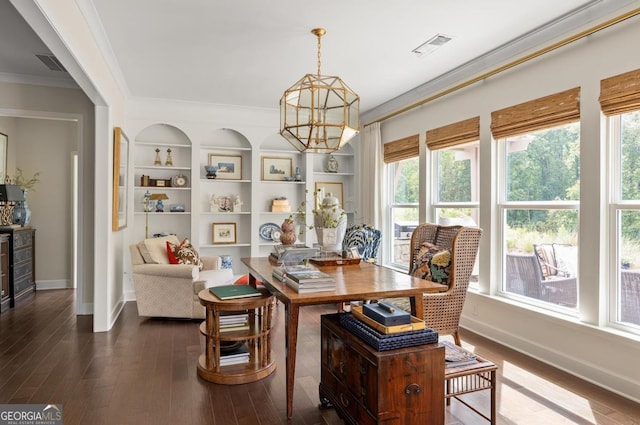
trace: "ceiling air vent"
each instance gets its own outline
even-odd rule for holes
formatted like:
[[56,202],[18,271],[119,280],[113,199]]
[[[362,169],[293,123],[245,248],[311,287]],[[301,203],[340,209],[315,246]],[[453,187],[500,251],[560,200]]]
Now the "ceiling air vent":
[[50,70],[55,71],[67,72],[65,68],[55,56],[51,54],[36,54],[35,56],[47,66]]
[[420,57],[431,53],[443,45],[452,40],[452,37],[441,34],[437,34],[416,48],[411,51]]

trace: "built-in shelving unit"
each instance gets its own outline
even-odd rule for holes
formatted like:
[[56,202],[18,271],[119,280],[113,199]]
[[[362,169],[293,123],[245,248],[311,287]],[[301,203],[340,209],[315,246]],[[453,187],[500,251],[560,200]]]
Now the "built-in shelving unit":
[[[178,128],[164,124],[154,124],[144,129],[136,136],[133,147],[133,224],[132,241],[144,239],[147,226],[149,238],[158,233],[174,233],[181,239],[188,237],[203,255],[231,255],[235,274],[247,272],[239,259],[243,257],[268,255],[278,241],[264,239],[260,232],[261,226],[271,222],[279,227],[286,218],[300,216],[298,210],[303,201],[306,224],[297,224],[297,242],[311,245],[316,242],[315,232],[307,227],[313,223],[314,193],[317,183],[325,182],[342,185],[343,207],[352,223],[355,209],[355,158],[352,147],[348,145],[340,151],[332,154],[338,163],[338,172],[327,171],[328,154],[303,154],[294,149],[277,133],[253,145],[243,133],[232,129],[216,129],[194,141]],[[266,158],[283,159],[287,169],[290,162],[292,177],[299,169],[299,181],[271,180],[264,178],[263,162]],[[143,201],[146,192],[166,194],[169,199],[164,202],[165,212],[145,211]],[[213,224],[223,224],[235,229],[235,235],[221,243],[213,239]],[[283,197],[288,199],[290,212],[272,212],[272,200]],[[215,179],[208,178],[204,165],[221,165],[231,171],[218,172]],[[176,176],[186,176],[187,184],[177,188],[174,182]],[[184,211],[171,212],[171,205],[183,205]],[[154,164],[157,149],[162,164]],[[171,150],[172,164],[166,164],[169,149]]]
[[[191,143],[187,136],[180,130],[172,126],[163,124],[156,124],[145,129],[136,137],[133,149],[134,176],[133,181],[134,186],[133,203],[135,240],[144,239],[148,230],[149,238],[158,233],[174,233],[180,237],[188,237],[190,233],[191,201]],[[156,212],[155,201],[151,201],[151,211],[145,211],[144,197],[147,192],[151,194],[165,193],[169,199],[163,201],[164,207],[163,212]],[[175,177],[182,176],[187,184],[177,187]],[[171,212],[172,206],[176,209],[183,210],[176,212]],[[161,165],[153,164],[159,158]],[[168,159],[171,163],[167,164]]]

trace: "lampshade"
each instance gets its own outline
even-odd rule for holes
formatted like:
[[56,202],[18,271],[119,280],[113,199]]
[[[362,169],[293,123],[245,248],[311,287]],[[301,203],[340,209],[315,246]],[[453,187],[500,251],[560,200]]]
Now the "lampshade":
[[353,91],[337,76],[322,76],[320,70],[320,60],[321,38],[326,32],[323,28],[316,28],[311,31],[318,38],[318,64],[317,75],[307,74],[285,91],[280,101],[281,122],[280,134],[292,144],[297,150],[324,153],[329,153],[338,150],[352,139],[359,131],[359,96]]
[[0,202],[15,202],[24,201],[25,199],[23,190],[17,185],[11,184],[2,184],[0,187]]
[[150,194],[148,198],[150,200],[166,200],[170,198],[164,193],[152,193],[154,194]]

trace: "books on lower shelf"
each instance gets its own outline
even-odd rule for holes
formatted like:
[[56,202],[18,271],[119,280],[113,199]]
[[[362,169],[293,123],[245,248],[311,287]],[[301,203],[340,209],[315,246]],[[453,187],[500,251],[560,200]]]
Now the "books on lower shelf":
[[450,368],[464,366],[477,363],[477,355],[462,348],[448,341],[444,341],[440,343],[445,346],[445,367]]
[[249,285],[223,285],[209,288],[209,291],[217,297],[222,300],[235,299],[240,298],[261,296],[263,294],[255,288]]
[[220,354],[220,366],[223,366],[235,364],[243,364],[249,362],[249,350],[244,343],[237,348],[233,350]]

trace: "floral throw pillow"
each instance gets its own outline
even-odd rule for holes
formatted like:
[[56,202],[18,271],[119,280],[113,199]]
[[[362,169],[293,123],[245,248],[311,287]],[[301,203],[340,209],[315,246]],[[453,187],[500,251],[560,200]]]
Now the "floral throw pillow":
[[203,264],[198,253],[188,239],[184,239],[179,245],[167,241],[167,253],[171,264],[190,264],[198,266],[199,270],[203,270]]
[[449,284],[449,278],[451,270],[451,254],[449,249],[440,247],[428,242],[424,242],[417,254],[415,264],[411,274],[415,277],[443,284]]

